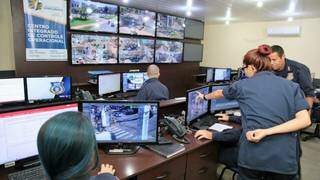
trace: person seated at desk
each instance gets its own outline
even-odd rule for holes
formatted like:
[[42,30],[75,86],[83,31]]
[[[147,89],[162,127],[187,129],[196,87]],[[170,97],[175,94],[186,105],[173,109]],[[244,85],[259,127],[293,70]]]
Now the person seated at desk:
[[[311,123],[308,111],[309,107],[298,84],[275,75],[271,71],[271,61],[268,56],[271,52],[271,48],[265,44],[255,49],[248,51],[243,60],[243,68],[248,79],[238,81],[226,87],[222,90],[218,90],[206,95],[199,94],[198,98],[203,100],[210,99],[218,99],[224,97],[228,99],[236,99],[239,103],[242,116],[242,126],[243,130],[240,139],[238,162],[239,170],[239,176],[241,180],[266,178],[267,179],[291,180],[295,179],[298,172],[298,154],[297,131],[310,125]],[[202,133],[197,133],[197,138],[206,136]]]
[[94,130],[89,120],[79,112],[64,112],[49,119],[40,129],[37,139],[37,143],[40,159],[48,178],[53,180],[57,179],[62,180],[76,179],[85,180],[117,180],[118,178],[114,176],[115,170],[110,164],[102,164],[101,169],[97,176],[91,177],[91,172],[96,169],[99,164],[98,150],[97,147]]
[[169,91],[167,87],[159,81],[160,74],[160,70],[158,66],[153,64],[149,66],[147,70],[147,74],[149,78],[148,80],[144,82],[136,97],[132,99],[137,100],[168,100],[169,98]]

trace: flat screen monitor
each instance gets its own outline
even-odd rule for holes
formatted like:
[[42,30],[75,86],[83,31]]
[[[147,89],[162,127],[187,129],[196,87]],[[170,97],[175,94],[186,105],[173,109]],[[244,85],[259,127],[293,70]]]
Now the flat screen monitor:
[[119,63],[128,64],[135,63],[153,63],[154,61],[154,39],[134,38],[120,37],[119,44]]
[[158,13],[157,20],[157,37],[167,38],[178,39],[183,39],[184,37],[185,19],[185,18],[178,17],[164,14],[160,13]]
[[98,102],[83,102],[80,108],[83,112],[90,120],[95,130],[96,138],[98,143],[105,143],[128,144],[135,143],[139,144],[148,143],[157,143],[158,127],[158,103],[154,102],[135,102],[121,101],[115,102],[109,101],[100,101]]
[[[239,105],[237,101],[235,100],[229,100],[225,98],[220,98],[222,99],[213,99],[209,101],[211,101],[210,108],[210,112],[213,113],[216,111],[220,111],[225,110],[239,108]],[[212,88],[211,92],[218,90],[220,90],[227,86],[228,85],[220,85],[216,86],[212,86]]]
[[146,72],[133,72],[131,73],[123,73],[122,76],[122,82],[123,92],[139,90],[142,86],[145,81],[148,80],[148,77]]
[[231,69],[229,68],[215,68],[214,73],[214,82],[230,81],[231,79]]
[[209,92],[209,86],[204,86],[199,88],[198,88],[187,91],[187,105],[186,124],[188,124],[188,125],[193,121],[197,119],[208,112],[208,101],[203,100],[199,100],[197,99],[198,93],[199,92],[203,94],[208,94]]
[[206,77],[206,82],[209,83],[214,81],[214,68],[207,68]]
[[108,74],[98,75],[98,92],[100,96],[111,93],[119,92],[121,89],[121,75],[120,73],[117,73],[113,74]]
[[73,34],[72,33],[71,38],[72,63],[73,64],[115,64],[117,63],[118,55],[118,37],[114,36],[99,35],[79,34]]
[[155,59],[155,63],[180,63],[182,62],[183,44],[182,42],[176,41],[158,40],[156,40],[156,46]]
[[198,21],[196,20],[186,19],[185,24],[185,38],[195,39],[199,39],[200,40],[204,39],[204,22]]
[[201,62],[203,57],[203,45],[201,44],[185,43],[184,44],[184,62]]
[[23,78],[9,78],[5,79],[0,79],[0,104],[15,102],[21,102],[25,101],[25,92],[24,87],[25,87]]
[[26,78],[27,88],[27,98],[29,102],[37,101],[41,101],[62,100],[66,100],[71,99],[71,77],[67,76],[57,76],[55,77],[28,77]]
[[1,146],[0,151],[0,165],[7,163],[25,159],[31,157],[38,155],[37,144],[37,136],[40,129],[43,124],[50,118],[60,113],[70,111],[78,111],[78,103],[68,103],[70,104],[51,105],[43,107],[37,107],[30,109],[25,109],[0,113],[0,142]]
[[70,29],[73,30],[91,31],[95,32],[99,32],[118,33],[118,6],[110,4],[104,3],[88,0],[70,0]]
[[120,10],[120,23],[119,32],[124,34],[137,35],[150,36],[154,37],[155,35],[155,27],[156,13],[151,11],[127,7],[122,7],[121,5]]

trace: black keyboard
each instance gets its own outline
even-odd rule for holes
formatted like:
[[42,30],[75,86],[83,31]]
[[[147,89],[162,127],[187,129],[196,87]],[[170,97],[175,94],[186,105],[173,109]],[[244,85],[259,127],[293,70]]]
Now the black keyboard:
[[8,177],[9,180],[46,180],[46,178],[44,170],[42,166],[38,166],[30,168],[24,170],[9,174]]
[[200,120],[192,124],[192,127],[196,129],[207,129],[214,124],[218,122],[217,118],[212,115],[207,115],[201,118],[200,119]]

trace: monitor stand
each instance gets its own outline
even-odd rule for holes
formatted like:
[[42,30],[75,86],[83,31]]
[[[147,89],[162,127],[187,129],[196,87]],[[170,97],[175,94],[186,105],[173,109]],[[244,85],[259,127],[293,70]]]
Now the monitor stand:
[[126,145],[120,144],[122,145],[106,145],[108,146],[104,148],[104,152],[107,154],[112,155],[131,155],[136,153],[140,148],[140,146],[134,145]]

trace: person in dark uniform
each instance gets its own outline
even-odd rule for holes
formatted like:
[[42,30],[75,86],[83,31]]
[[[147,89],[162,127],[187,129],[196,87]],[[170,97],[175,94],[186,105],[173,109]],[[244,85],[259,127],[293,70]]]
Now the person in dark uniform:
[[[298,84],[277,76],[272,71],[270,59],[268,56],[271,52],[271,48],[265,44],[256,49],[251,50],[244,56],[243,65],[244,71],[248,79],[238,81],[226,87],[222,90],[218,90],[206,95],[199,93],[198,98],[203,100],[212,99],[216,99],[224,97],[231,100],[235,99],[239,102],[242,118],[241,124],[243,130],[239,142],[240,145],[238,158],[239,174],[241,180],[261,179],[261,178],[278,180],[295,179],[298,172],[298,165],[297,158],[298,154],[297,141],[297,131],[310,125],[311,123],[308,111],[309,107]],[[195,134],[196,139],[209,138],[213,134],[208,131],[198,131]]]
[[268,56],[270,57],[271,61],[272,68],[277,76],[280,76],[287,79],[297,83],[299,84],[306,97],[305,98],[311,108],[315,97],[314,90],[312,83],[311,74],[309,68],[303,64],[300,63],[286,58],[284,51],[282,47],[278,45],[273,45],[272,47],[271,45],[272,53]]
[[148,80],[144,82],[136,97],[133,99],[138,100],[168,100],[169,98],[169,91],[167,87],[159,81],[160,74],[160,70],[158,66],[153,64],[149,66],[147,70],[147,74],[149,78]]
[[40,160],[48,178],[49,179],[56,179],[65,180],[69,179],[90,180],[119,180],[115,175],[114,177],[115,170],[112,165],[106,164],[101,164],[100,171],[97,176],[91,176],[92,172],[100,166],[99,161],[97,144],[94,129],[89,119],[79,112],[64,112],[50,118],[47,122],[43,124],[39,131],[37,139],[37,144]]

